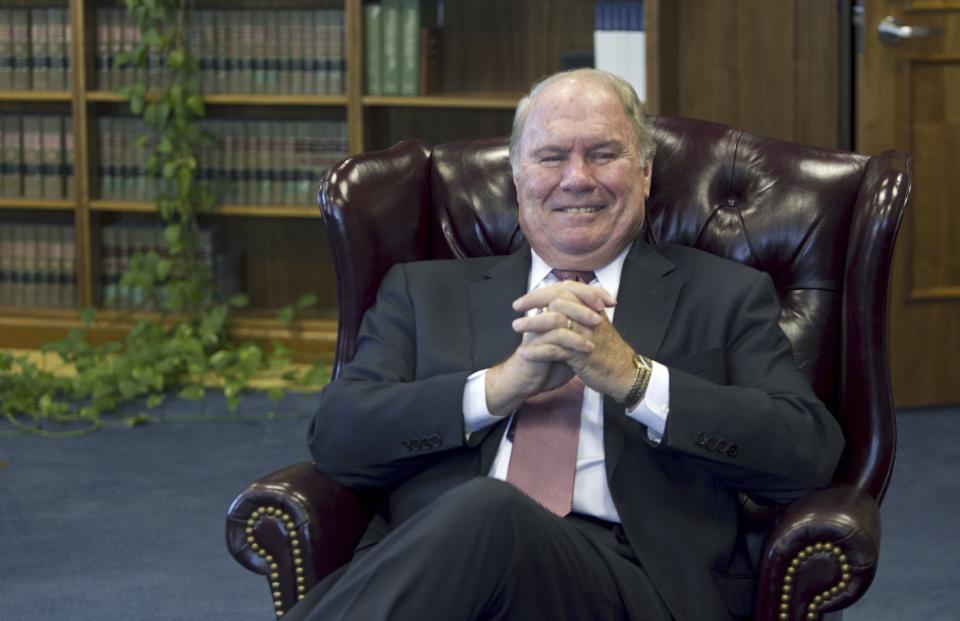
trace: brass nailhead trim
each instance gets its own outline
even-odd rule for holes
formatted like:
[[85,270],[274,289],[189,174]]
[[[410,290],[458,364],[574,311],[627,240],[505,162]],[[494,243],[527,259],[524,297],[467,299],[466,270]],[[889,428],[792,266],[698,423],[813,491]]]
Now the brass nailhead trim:
[[245,531],[247,535],[246,540],[252,550],[262,557],[267,562],[270,569],[270,585],[273,590],[275,611],[278,618],[283,616],[285,612],[282,607],[278,567],[272,555],[267,554],[267,550],[257,543],[254,534],[254,529],[258,520],[262,517],[271,517],[278,518],[282,525],[287,528],[292,555],[294,560],[297,586],[297,601],[302,600],[305,596],[305,588],[300,556],[301,552],[300,542],[295,529],[295,524],[290,515],[282,510],[275,507],[259,507],[250,514]]
[[813,620],[819,616],[818,609],[835,597],[848,586],[851,576],[847,557],[843,553],[841,547],[825,542],[819,542],[813,545],[808,545],[792,559],[783,580],[781,592],[780,619],[785,621],[789,619],[789,606],[792,595],[792,583],[796,572],[800,565],[817,552],[827,552],[836,558],[842,572],[841,580],[835,585],[816,595],[808,606],[807,618]]

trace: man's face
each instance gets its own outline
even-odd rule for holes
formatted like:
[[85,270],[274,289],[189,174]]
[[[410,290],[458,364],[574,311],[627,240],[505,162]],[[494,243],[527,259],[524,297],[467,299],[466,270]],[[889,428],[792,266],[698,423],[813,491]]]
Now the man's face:
[[635,133],[616,96],[598,83],[569,78],[550,86],[532,101],[520,140],[514,179],[517,189],[520,225],[531,247],[551,266],[561,269],[595,270],[607,264],[640,233],[645,216],[644,201],[649,196],[651,167],[642,162],[636,150]]

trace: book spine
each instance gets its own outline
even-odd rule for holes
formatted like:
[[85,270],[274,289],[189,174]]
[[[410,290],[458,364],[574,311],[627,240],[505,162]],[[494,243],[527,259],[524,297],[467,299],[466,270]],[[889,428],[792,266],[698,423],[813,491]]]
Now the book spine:
[[13,251],[13,227],[9,225],[0,227],[0,307],[12,306],[12,275],[14,270]]
[[75,307],[77,303],[76,296],[77,281],[76,270],[76,248],[75,237],[73,227],[69,226],[63,226],[60,231],[61,235],[61,242],[63,247],[62,258],[62,281],[61,300],[64,307],[71,308]]
[[0,7],[0,90],[8,90],[14,87],[13,75],[14,67],[13,24],[11,9]]
[[13,54],[13,88],[18,90],[31,88],[31,59],[29,10],[21,8],[15,8],[10,11]]
[[382,95],[382,5],[378,0],[365,3],[364,9],[364,40],[365,46],[364,51],[365,79],[366,93],[370,95]]
[[34,8],[29,11],[30,25],[30,44],[32,89],[37,90],[49,90],[49,65],[47,37],[48,31],[46,8]]
[[400,20],[401,21],[400,60],[401,69],[400,88],[401,94],[411,96],[419,93],[420,28],[421,24],[420,13],[420,0],[402,0]]
[[329,10],[331,22],[330,33],[330,50],[329,54],[330,62],[328,92],[332,94],[344,94],[346,68],[345,63],[345,12],[340,9]]
[[383,59],[382,63],[383,95],[396,95],[400,93],[400,33],[401,29],[399,0],[383,0],[382,16],[383,20]]
[[7,197],[19,197],[23,196],[22,178],[23,168],[21,119],[19,115],[5,115],[0,117],[0,147],[2,147],[2,160],[0,160],[0,195]]
[[63,137],[62,118],[58,116],[42,116],[41,120],[42,146],[42,194],[44,198],[58,199],[63,198],[63,180],[61,168],[63,159]]
[[42,166],[42,139],[40,123],[40,118],[36,116],[24,116],[22,121],[23,133],[23,159],[24,163],[23,192],[24,197],[31,198],[38,198],[42,196],[43,189]]
[[216,74],[214,91],[220,93],[229,92],[231,85],[232,62],[231,49],[233,44],[230,39],[229,18],[229,12],[222,10],[212,10],[213,28],[215,34],[213,56],[216,60],[215,70]]
[[66,61],[69,55],[69,51],[66,47],[66,32],[67,10],[60,8],[47,8],[48,33],[47,38],[48,46],[49,72],[48,79],[50,88],[54,90],[63,90],[67,88],[66,70],[67,66]]

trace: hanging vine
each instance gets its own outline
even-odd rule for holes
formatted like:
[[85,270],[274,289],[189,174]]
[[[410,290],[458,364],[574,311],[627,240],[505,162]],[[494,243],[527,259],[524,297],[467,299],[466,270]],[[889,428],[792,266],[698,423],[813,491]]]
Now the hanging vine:
[[[117,91],[128,103],[132,113],[143,118],[147,131],[136,138],[136,145],[145,151],[145,173],[158,179],[156,209],[163,224],[164,252],[137,252],[122,276],[119,286],[138,292],[133,326],[122,342],[91,343],[86,329],[72,330],[66,339],[42,347],[44,353],[57,355],[57,364],[37,363],[29,357],[0,350],[0,413],[12,426],[14,434],[26,432],[48,435],[78,435],[95,430],[111,421],[131,425],[154,420],[149,411],[161,405],[170,394],[194,400],[203,397],[205,386],[219,385],[232,411],[255,375],[268,375],[280,380],[285,387],[315,387],[326,380],[326,368],[319,362],[300,372],[291,364],[290,352],[277,342],[268,353],[255,343],[234,344],[227,336],[227,324],[232,312],[249,304],[245,294],[222,299],[216,295],[210,265],[200,257],[198,215],[209,212],[215,201],[210,186],[198,177],[200,152],[217,140],[199,124],[206,111],[197,81],[198,63],[184,39],[187,0],[125,0],[125,5],[141,33],[140,42],[114,59],[114,64],[163,70],[147,72],[155,80],[139,79]],[[293,326],[297,313],[316,304],[316,297],[308,294],[279,313],[280,321]],[[114,414],[121,404],[142,398],[148,411],[122,416]],[[86,328],[99,324],[95,312],[91,308],[80,313]],[[281,387],[269,390],[272,398],[283,396]],[[64,367],[74,372],[65,376]]]

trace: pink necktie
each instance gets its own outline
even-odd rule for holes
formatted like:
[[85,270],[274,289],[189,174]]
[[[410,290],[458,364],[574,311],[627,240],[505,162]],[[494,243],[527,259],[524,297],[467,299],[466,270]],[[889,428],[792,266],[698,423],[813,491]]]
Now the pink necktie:
[[[507,475],[507,480],[550,511],[562,517],[568,514],[572,509],[582,403],[584,385],[575,377],[565,384],[553,390],[536,395],[525,402],[516,415],[513,444]],[[593,272],[570,272],[554,270],[554,275],[563,280],[574,279],[588,284],[594,278]]]

